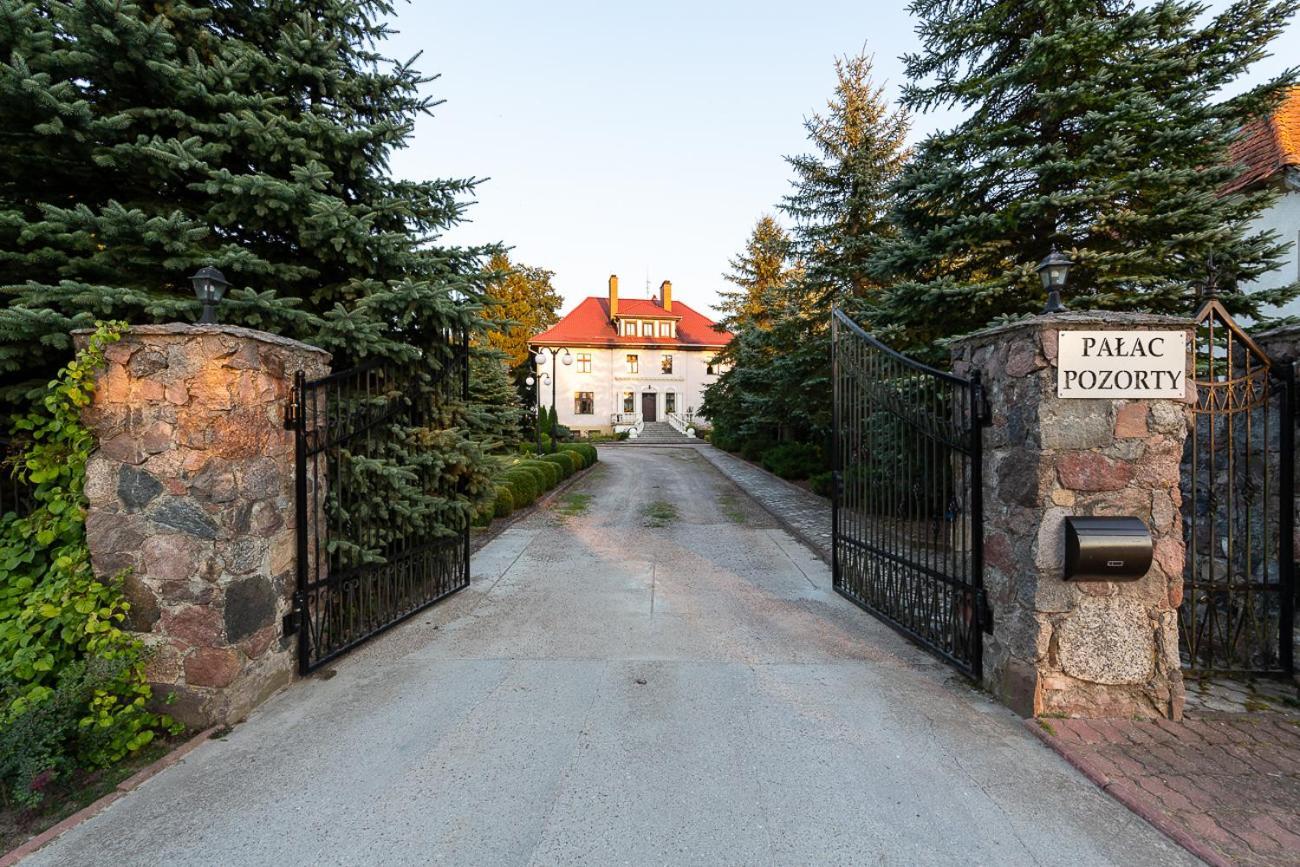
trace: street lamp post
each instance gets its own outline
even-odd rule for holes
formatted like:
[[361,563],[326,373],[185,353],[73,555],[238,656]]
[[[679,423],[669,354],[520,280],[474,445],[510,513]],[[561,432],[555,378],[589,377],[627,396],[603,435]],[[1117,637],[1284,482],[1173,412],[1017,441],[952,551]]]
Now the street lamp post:
[[215,310],[216,306],[221,300],[229,284],[220,270],[210,266],[203,266],[190,279],[195,294],[202,305],[202,311],[198,324],[216,324]]
[[540,454],[542,450],[542,444],[541,442],[542,432],[540,420],[541,398],[541,386],[550,382],[551,377],[549,373],[542,373],[540,380],[530,375],[526,379],[527,386],[535,386],[535,394],[536,418],[535,425],[537,444],[537,453]]
[[1048,297],[1043,312],[1044,314],[1062,312],[1067,309],[1061,299],[1061,291],[1065,286],[1069,271],[1074,263],[1054,246],[1048,255],[1036,267],[1044,288],[1048,290]]
[[[552,390],[551,417],[551,452],[556,450],[557,415],[556,410],[556,392],[558,377],[558,368],[549,373]],[[545,352],[550,352],[553,368],[555,358],[561,349],[557,347],[542,347],[537,352],[534,359],[538,369],[546,364]],[[567,348],[563,348],[563,355],[559,360],[566,366],[571,365],[573,360],[571,354]],[[540,451],[540,432],[539,434],[539,453]]]

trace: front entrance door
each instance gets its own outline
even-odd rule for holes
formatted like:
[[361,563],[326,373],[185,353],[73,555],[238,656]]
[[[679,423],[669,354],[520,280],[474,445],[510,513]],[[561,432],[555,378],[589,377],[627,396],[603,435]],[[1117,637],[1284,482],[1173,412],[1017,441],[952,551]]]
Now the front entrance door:
[[657,405],[655,393],[643,393],[642,398],[642,413],[644,422],[653,422],[657,421]]

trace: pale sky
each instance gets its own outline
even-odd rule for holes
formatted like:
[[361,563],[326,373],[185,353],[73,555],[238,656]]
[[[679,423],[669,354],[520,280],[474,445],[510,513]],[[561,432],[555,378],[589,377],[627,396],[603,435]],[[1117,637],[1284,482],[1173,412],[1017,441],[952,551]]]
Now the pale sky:
[[[486,176],[467,224],[447,236],[453,242],[501,241],[513,247],[512,259],[552,270],[568,309],[588,295],[604,295],[608,274],[618,273],[623,297],[644,297],[647,278],[652,292],[664,278],[673,281],[674,297],[706,312],[715,303],[727,262],[741,248],[758,216],[772,209],[788,188],[790,175],[782,156],[807,151],[801,120],[824,105],[834,86],[833,57],[866,49],[875,56],[875,77],[894,95],[903,78],[900,55],[918,45],[905,4],[811,0],[800,3],[661,0],[652,4],[558,0],[552,2],[415,0],[400,4],[388,53],[402,60],[422,50],[416,69],[441,76],[428,91],[446,102],[417,124],[412,147],[395,155],[392,169],[405,178]],[[1295,23],[1252,77],[1263,79],[1287,66],[1281,55],[1300,56],[1300,21]],[[954,116],[930,115],[914,119],[913,138],[950,125]]]

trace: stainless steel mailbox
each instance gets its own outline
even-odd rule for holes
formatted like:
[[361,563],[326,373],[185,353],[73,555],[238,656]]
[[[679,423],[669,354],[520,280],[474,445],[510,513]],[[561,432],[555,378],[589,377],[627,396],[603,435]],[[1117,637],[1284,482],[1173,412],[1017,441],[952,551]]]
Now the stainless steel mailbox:
[[1066,518],[1066,540],[1064,578],[1070,580],[1132,581],[1143,577],[1151,566],[1153,555],[1153,543],[1150,532],[1142,520],[1136,517],[1102,517],[1076,516]]

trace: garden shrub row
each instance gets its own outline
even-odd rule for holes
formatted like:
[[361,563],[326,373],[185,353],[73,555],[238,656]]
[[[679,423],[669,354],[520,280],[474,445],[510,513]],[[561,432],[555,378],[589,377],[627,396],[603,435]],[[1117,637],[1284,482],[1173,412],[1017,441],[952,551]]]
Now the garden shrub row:
[[814,492],[829,497],[831,490],[831,475],[828,458],[823,448],[812,444],[800,442],[776,442],[764,435],[743,437],[721,428],[714,428],[710,438],[713,445],[726,451],[738,454],[745,459],[759,464],[772,473],[789,480],[808,480]]
[[595,464],[598,459],[596,447],[585,443],[561,443],[558,451],[533,458],[531,449],[525,449],[523,455],[506,464],[497,477],[497,493],[494,502],[477,512],[474,518],[474,526],[487,527],[493,519],[508,517],[514,510],[531,505],[544,493],[579,471]]

